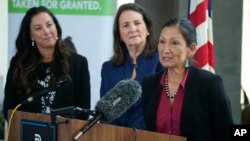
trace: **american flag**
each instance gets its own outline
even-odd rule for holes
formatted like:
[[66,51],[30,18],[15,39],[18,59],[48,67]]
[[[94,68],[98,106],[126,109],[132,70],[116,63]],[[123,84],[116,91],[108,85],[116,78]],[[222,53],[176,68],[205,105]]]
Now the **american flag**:
[[213,41],[212,22],[212,0],[189,0],[189,14],[188,16],[194,25],[196,29],[197,35],[197,50],[194,56],[194,57],[198,64],[198,67],[210,71],[214,73],[215,72],[214,67],[215,67],[214,62],[214,54]]

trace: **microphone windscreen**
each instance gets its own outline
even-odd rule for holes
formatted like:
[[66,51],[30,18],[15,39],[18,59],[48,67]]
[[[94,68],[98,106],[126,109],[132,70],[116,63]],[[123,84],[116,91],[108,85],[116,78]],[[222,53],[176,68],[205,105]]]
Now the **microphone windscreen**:
[[141,89],[141,85],[135,80],[123,80],[119,82],[109,91],[98,101],[96,105],[95,110],[103,114],[103,120],[108,121],[112,121],[118,118],[124,113],[126,112],[126,110],[130,108],[141,96],[142,91]]

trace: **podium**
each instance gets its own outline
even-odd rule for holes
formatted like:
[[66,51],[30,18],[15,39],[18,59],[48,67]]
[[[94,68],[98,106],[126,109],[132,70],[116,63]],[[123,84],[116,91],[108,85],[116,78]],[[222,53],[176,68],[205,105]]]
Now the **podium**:
[[[184,137],[177,136],[159,133],[141,130],[137,130],[137,131],[131,128],[117,126],[99,123],[97,123],[77,140],[79,141],[135,141],[135,137],[137,134],[137,141],[186,141],[186,138]],[[16,111],[13,117],[9,135],[9,141],[20,141],[21,121],[23,120],[27,120],[37,122],[50,123],[51,119],[49,115],[47,115],[39,113],[33,113],[18,111]],[[70,119],[62,117],[57,117],[57,129],[56,133],[57,131],[56,137],[57,135],[57,141],[72,141],[73,137],[84,127],[87,122],[88,121],[76,119]],[[9,110],[9,114],[10,116],[10,112]]]

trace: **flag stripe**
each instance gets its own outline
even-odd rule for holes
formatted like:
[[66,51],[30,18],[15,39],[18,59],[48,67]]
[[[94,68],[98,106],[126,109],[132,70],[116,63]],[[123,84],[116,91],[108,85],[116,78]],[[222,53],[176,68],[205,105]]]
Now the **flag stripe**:
[[210,43],[211,41],[212,47],[213,45],[213,29],[212,31],[213,27],[212,24],[212,20],[209,16],[208,21],[208,39]]
[[194,57],[198,64],[197,64],[199,68],[201,68],[206,64],[208,63],[208,54],[207,56],[208,52],[207,44],[205,44],[199,48],[196,52]]
[[213,44],[210,43],[212,42],[208,42],[207,46],[208,44],[207,48],[208,46],[208,58],[209,60],[208,59],[209,64],[213,67],[215,66],[214,61],[214,49]]
[[196,5],[197,5],[203,2],[203,0],[193,0],[189,1],[189,13],[193,13],[195,11],[196,7]]
[[194,26],[196,27],[200,24],[206,20],[206,8],[207,6],[205,2],[201,2],[203,3],[198,4],[195,11],[189,15],[189,19],[193,22]]
[[207,24],[208,23],[204,22],[203,23],[199,25],[196,29],[198,41],[197,39],[197,49],[201,47],[202,46],[207,43],[208,36],[207,35],[207,31],[203,29],[207,29]]
[[197,35],[197,50],[194,56],[194,57],[197,62],[198,67],[205,69],[209,71],[214,72],[214,54],[213,41],[212,22],[211,0],[189,0],[189,18],[193,23],[196,29]]

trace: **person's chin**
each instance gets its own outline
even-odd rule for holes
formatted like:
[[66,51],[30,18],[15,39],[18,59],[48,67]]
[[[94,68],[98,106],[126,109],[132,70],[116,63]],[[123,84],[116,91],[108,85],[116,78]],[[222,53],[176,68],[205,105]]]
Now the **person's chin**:
[[48,46],[52,46],[53,48],[56,44],[56,42],[55,41],[49,41],[46,43],[44,43]]
[[134,39],[136,40],[131,40],[129,44],[131,45],[135,45],[134,46],[142,44],[142,40]]
[[45,44],[44,47],[45,48],[54,48],[55,46],[55,44],[51,43],[52,44],[47,43],[49,44]]

